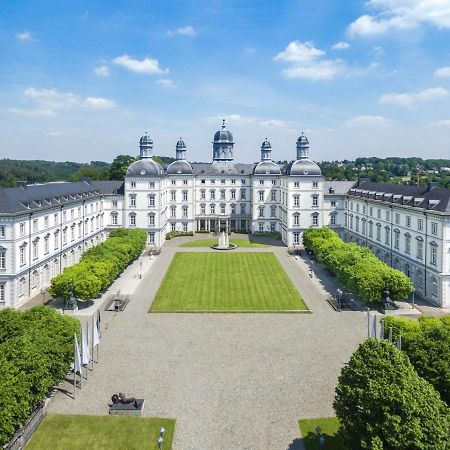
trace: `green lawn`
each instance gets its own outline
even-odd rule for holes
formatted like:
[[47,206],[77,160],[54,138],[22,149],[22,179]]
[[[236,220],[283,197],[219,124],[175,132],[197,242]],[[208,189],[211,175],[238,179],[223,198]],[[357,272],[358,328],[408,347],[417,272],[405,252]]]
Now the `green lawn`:
[[321,430],[321,434],[325,436],[325,444],[322,450],[346,450],[341,439],[336,434],[339,428],[339,420],[335,417],[331,417],[329,418],[307,419],[299,420],[299,424],[304,444],[306,450],[319,450],[316,431],[317,426],[320,426]]
[[[181,247],[210,247],[218,243],[218,239],[204,239],[202,240],[195,240],[182,244]],[[230,240],[230,244],[234,244],[240,247],[257,247],[264,248],[269,246],[261,243],[252,242],[242,239],[237,239],[233,238]]]
[[167,272],[151,306],[149,312],[267,312],[308,310],[297,290],[273,253],[266,252],[218,253],[212,252],[198,253],[178,252],[175,256]]
[[164,441],[164,450],[170,450],[172,446],[173,435],[175,426],[175,420],[169,419],[135,417],[115,416],[92,416],[70,415],[58,415],[48,414],[33,435],[25,450],[83,450],[87,449],[98,450],[139,450],[144,449],[153,450],[158,448],[157,441],[161,425],[165,428]]

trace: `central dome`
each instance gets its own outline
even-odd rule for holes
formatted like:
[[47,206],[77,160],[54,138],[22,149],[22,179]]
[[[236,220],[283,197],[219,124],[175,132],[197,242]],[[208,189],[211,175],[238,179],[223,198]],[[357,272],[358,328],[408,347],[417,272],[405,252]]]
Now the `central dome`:
[[223,119],[223,122],[221,130],[217,131],[214,136],[213,143],[234,143],[233,141],[233,137],[232,133],[228,130],[226,128],[225,123],[225,119]]

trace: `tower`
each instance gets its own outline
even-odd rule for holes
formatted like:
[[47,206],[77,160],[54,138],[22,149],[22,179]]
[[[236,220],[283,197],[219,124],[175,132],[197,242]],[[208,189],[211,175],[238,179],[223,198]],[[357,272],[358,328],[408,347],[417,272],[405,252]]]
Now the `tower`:
[[269,142],[266,137],[265,139],[261,145],[261,161],[271,161],[272,159],[271,154],[272,148],[270,142]]
[[309,155],[309,142],[306,136],[302,132],[301,136],[297,139],[296,145],[297,151],[297,160],[306,159],[308,159]]
[[223,123],[221,129],[215,133],[213,141],[213,162],[229,162],[233,160],[233,149],[234,145],[233,136],[231,132],[226,129],[225,120],[223,118]]
[[149,136],[147,132],[145,132],[144,136],[141,137],[139,142],[140,154],[140,159],[148,159],[152,157],[153,145],[153,141],[151,137]]
[[186,147],[185,143],[182,139],[181,136],[176,145],[176,160],[185,160],[186,158],[186,154],[185,156],[186,151]]

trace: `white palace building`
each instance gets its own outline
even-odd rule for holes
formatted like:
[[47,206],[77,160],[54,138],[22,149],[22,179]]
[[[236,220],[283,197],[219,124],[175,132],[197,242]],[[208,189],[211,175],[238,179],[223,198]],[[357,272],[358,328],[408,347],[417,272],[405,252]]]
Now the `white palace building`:
[[190,163],[187,159],[187,147],[181,138],[176,145],[176,160],[164,168],[152,159],[153,141],[147,133],[140,140],[140,159],[129,166],[124,181],[101,181],[63,182],[29,185],[22,183],[15,188],[0,189],[0,307],[19,307],[31,298],[46,291],[52,278],[68,266],[77,262],[85,250],[103,241],[111,230],[118,227],[137,227],[148,231],[148,246],[161,247],[170,231],[188,232],[225,230],[257,233],[278,232],[284,244],[291,249],[301,245],[302,232],[309,227],[331,226],[344,238],[365,246],[386,263],[406,273],[413,281],[416,293],[441,307],[450,308],[450,190],[436,187],[433,183],[423,187],[382,184],[361,179],[357,181],[325,181],[318,165],[309,158],[309,141],[303,134],[296,141],[296,159],[286,165],[273,162],[271,144],[266,138],[261,146],[261,162],[246,164],[234,163],[234,138],[224,123],[213,139],[213,159],[211,163]]

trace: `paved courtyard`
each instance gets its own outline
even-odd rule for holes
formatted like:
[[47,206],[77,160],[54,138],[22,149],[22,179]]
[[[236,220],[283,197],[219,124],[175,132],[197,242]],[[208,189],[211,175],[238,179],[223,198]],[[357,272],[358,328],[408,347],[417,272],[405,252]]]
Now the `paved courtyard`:
[[[180,238],[168,242],[154,262],[145,265],[144,278],[139,282],[127,308],[118,314],[102,312],[102,337],[98,362],[74,400],[60,391],[50,403],[48,412],[78,414],[107,414],[107,404],[111,395],[120,391],[132,396],[145,398],[144,416],[171,417],[177,419],[174,443],[174,450],[232,450],[236,449],[281,450],[302,448],[299,438],[298,419],[333,415],[332,403],[336,381],[341,368],[366,333],[364,314],[360,312],[335,312],[326,304],[327,289],[334,289],[332,280],[321,274],[310,280],[307,264],[288,255],[284,247],[239,249],[235,251],[273,251],[299,290],[313,314],[164,314],[146,313],[175,251],[208,251],[208,249],[178,247],[185,239]],[[127,272],[134,279],[140,268],[137,261]],[[73,389],[67,384],[61,387]]]

